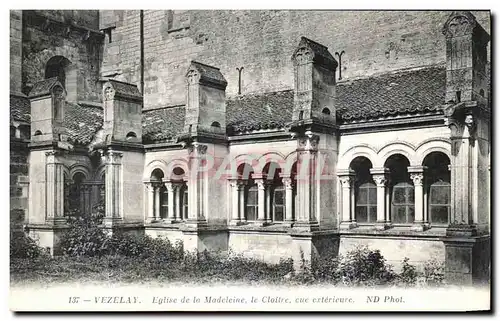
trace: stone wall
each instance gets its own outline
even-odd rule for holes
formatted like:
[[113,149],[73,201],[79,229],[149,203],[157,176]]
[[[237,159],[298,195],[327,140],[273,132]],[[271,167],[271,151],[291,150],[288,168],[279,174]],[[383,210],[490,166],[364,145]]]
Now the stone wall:
[[[329,47],[331,53],[346,51],[342,56],[342,79],[346,80],[406,68],[445,63],[445,40],[441,30],[450,12],[426,11],[373,11],[279,11],[275,10],[257,11],[206,11],[144,10],[144,54],[145,108],[184,104],[185,98],[185,75],[190,60],[197,60],[219,68],[228,82],[226,93],[230,97],[238,93],[238,67],[244,67],[242,74],[242,94],[282,90],[293,88],[293,70],[291,56],[301,37],[305,36]],[[117,79],[140,84],[140,11],[107,10],[101,12],[100,27],[117,26],[112,32],[112,42],[105,45],[102,74],[116,75]],[[473,12],[486,30],[490,31],[489,12]]]
[[[57,56],[62,56],[70,61],[66,71],[66,88],[68,92],[68,99],[72,100],[100,102],[100,93],[99,74],[102,45],[102,38],[92,32],[90,38],[86,38],[86,28],[97,29],[98,11],[77,11],[73,14],[67,13],[60,13],[24,11],[23,15],[22,50],[22,76],[23,92],[28,93],[31,85],[38,81],[43,80],[45,76],[45,69],[50,58]],[[47,26],[40,22],[46,16],[54,20]],[[68,26],[71,20],[77,27],[71,29],[68,33],[64,26]],[[65,21],[64,25],[55,21]],[[84,25],[79,25],[80,21],[84,21]]]
[[10,163],[10,212],[11,228],[16,230],[21,228],[23,224],[27,222],[28,196],[28,188],[29,184],[28,173],[28,162],[29,152],[25,143],[11,138]]
[[22,84],[21,85],[22,73],[22,10],[11,10],[10,13],[10,92],[21,92]]

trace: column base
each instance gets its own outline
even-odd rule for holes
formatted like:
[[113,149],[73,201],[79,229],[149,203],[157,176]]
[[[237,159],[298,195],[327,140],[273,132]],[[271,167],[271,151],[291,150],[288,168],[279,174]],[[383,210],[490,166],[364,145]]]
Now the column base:
[[385,221],[383,222],[376,222],[375,227],[374,225],[375,230],[382,231],[389,229],[393,226],[392,225],[390,222],[385,222]]
[[123,222],[123,219],[119,217],[104,217],[102,223],[102,225],[104,228],[112,231],[113,229],[117,228],[117,226]]
[[417,232],[421,232],[429,229],[430,227],[431,226],[427,223],[421,222],[413,222],[415,223],[411,226],[411,230]]
[[204,219],[190,219],[188,218],[185,223],[186,227],[191,229],[194,228],[196,229],[199,228],[207,227],[208,225],[207,221]]
[[341,222],[339,228],[342,230],[347,230],[356,228],[358,226],[356,222]]
[[53,226],[63,226],[67,225],[67,218],[65,217],[57,217],[55,218],[50,218],[46,219],[46,224]]
[[319,230],[319,226],[318,222],[314,221],[305,222],[303,221],[298,221],[293,224],[293,229],[297,231],[306,232],[312,232],[317,231]]
[[237,220],[231,220],[229,223],[230,226],[239,226],[249,224],[245,221]]

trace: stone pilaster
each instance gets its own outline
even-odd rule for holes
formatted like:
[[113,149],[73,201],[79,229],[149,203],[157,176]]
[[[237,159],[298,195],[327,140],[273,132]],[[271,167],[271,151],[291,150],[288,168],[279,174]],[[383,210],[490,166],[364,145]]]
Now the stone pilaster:
[[122,153],[112,150],[108,150],[105,155],[105,169],[106,173],[105,178],[106,189],[105,187],[106,197],[106,203],[105,216],[103,222],[106,227],[112,227],[117,222],[122,220],[123,218],[121,210],[122,198],[121,165]]
[[297,165],[298,170],[297,181],[297,189],[298,205],[297,218],[294,227],[311,231],[318,229],[317,215],[316,211],[317,207],[317,181],[319,173],[317,171],[317,159],[319,136],[307,131],[306,134],[298,139],[297,155],[298,159]]
[[384,168],[371,168],[370,172],[375,183],[377,187],[377,220],[375,228],[379,230],[384,230],[390,227],[391,224],[388,215],[387,217],[388,212],[387,208],[389,205],[387,195],[387,188],[389,181],[389,173],[388,169]]
[[294,182],[291,177],[283,177],[283,182],[285,189],[285,224],[289,226],[292,226],[294,222],[293,207],[294,209],[293,200],[293,186]]
[[154,205],[155,193],[154,186],[152,182],[145,182],[145,188],[147,200],[147,219],[145,219],[149,222],[154,222],[155,218],[154,209]]
[[57,151],[50,151],[46,153],[46,197],[47,201],[46,214],[46,221],[47,223],[56,225],[65,223],[64,212],[64,175],[62,162],[59,160]]
[[349,229],[354,228],[357,226],[355,218],[355,205],[352,199],[351,195],[353,194],[355,174],[353,170],[346,170],[342,171],[337,172],[341,186],[341,197],[342,205],[341,210],[340,229]]
[[188,206],[189,210],[188,212],[187,223],[192,226],[205,225],[207,224],[206,220],[205,211],[206,206],[204,197],[207,192],[206,187],[207,174],[206,171],[201,170],[206,154],[208,145],[193,142],[189,147],[188,151],[189,153],[189,167],[188,184],[189,188],[188,199]]

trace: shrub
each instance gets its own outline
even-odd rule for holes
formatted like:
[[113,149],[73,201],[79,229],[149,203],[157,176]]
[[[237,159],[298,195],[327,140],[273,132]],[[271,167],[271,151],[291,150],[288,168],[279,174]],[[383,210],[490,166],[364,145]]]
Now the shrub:
[[399,285],[408,286],[413,286],[416,284],[419,274],[416,269],[416,267],[408,263],[409,262],[409,258],[405,257],[402,263],[402,271],[398,276],[398,283]]
[[438,286],[444,284],[444,262],[432,259],[424,263],[424,271],[423,275],[425,284],[432,286]]
[[16,233],[12,232],[10,234],[10,258],[23,258],[34,259],[44,255],[46,253],[43,248],[39,247],[33,239],[32,239],[23,232]]
[[100,256],[109,253],[109,242],[108,237],[101,227],[100,228],[96,221],[88,218],[74,217],[69,220],[70,226],[68,230],[63,234],[60,241],[60,245],[64,254],[71,256]]
[[393,271],[391,266],[387,264],[385,259],[381,254],[379,250],[370,250],[366,247],[359,247],[350,251],[340,260],[338,273],[342,283],[345,285],[354,286],[365,286],[386,285],[394,281],[396,275]]

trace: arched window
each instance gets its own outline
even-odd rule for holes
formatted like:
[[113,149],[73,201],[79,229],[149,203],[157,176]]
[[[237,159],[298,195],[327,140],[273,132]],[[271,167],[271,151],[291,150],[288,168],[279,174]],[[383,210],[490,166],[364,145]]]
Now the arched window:
[[396,154],[389,157],[384,166],[390,170],[390,190],[391,206],[390,211],[391,215],[391,219],[394,224],[410,224],[414,222],[415,216],[414,188],[413,183],[410,179],[408,171],[409,161],[404,155]]
[[371,161],[365,157],[357,157],[351,162],[350,167],[355,173],[354,196],[355,194],[355,218],[357,223],[375,223],[377,218],[377,194],[376,186],[372,179],[370,172],[372,165]]
[[329,109],[328,108],[324,108],[322,111],[322,114],[326,115],[330,115],[331,113]]
[[34,134],[34,136],[38,136],[43,134],[42,133],[40,130],[36,130]]
[[448,156],[440,152],[433,152],[425,157],[423,164],[427,168],[425,174],[425,186],[428,197],[427,206],[429,222],[433,225],[448,225],[450,216],[451,204],[451,194],[450,173],[448,167],[450,163]]
[[132,139],[137,138],[137,135],[133,132],[129,132],[128,134],[127,132],[126,139],[128,140]]
[[211,124],[211,127],[218,128],[222,127],[221,126],[219,122],[215,121]]
[[71,181],[68,181],[67,206],[68,214],[72,216],[78,216],[84,214],[83,202],[82,185],[85,179],[85,175],[80,172],[76,172]]
[[72,63],[66,58],[62,56],[54,56],[47,62],[45,70],[45,79],[56,77],[62,85],[62,86],[66,88],[66,73],[67,69]]

